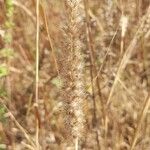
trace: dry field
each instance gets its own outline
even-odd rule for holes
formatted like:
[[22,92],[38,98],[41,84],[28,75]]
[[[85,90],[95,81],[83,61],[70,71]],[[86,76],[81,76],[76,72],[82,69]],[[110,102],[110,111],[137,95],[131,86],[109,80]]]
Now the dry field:
[[0,150],[150,150],[150,0],[0,0]]

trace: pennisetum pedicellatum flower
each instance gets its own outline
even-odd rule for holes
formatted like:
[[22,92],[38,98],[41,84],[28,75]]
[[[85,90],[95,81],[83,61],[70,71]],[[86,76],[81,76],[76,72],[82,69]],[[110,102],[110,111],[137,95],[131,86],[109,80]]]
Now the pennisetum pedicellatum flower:
[[85,97],[84,90],[84,61],[83,50],[84,46],[82,40],[84,35],[82,31],[83,29],[84,21],[84,15],[83,17],[84,11],[82,5],[82,1],[80,0],[65,0],[66,16],[66,21],[65,25],[63,29],[64,35],[63,44],[63,52],[61,60],[60,74],[63,81],[63,85],[62,96],[64,107],[65,116],[64,119],[66,131],[67,138],[66,138],[69,142],[74,143],[74,140],[78,139],[79,142],[82,138],[85,128],[84,102]]

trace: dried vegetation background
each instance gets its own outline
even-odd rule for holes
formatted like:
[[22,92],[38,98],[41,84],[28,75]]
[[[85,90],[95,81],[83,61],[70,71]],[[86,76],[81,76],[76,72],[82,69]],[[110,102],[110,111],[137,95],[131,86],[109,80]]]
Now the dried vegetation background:
[[[35,107],[35,97],[36,55],[36,36],[37,32],[36,27],[36,0],[0,0],[0,103],[0,149],[17,150],[24,150],[28,149],[37,150],[65,150],[69,149],[98,150],[150,150],[150,99],[149,97],[150,87],[150,0],[50,0],[41,0],[39,10],[40,31],[39,50],[39,71],[38,94],[38,107]],[[6,1],[13,5],[13,15],[7,15],[8,9],[6,6]],[[5,34],[8,32],[12,37],[11,41],[7,42]],[[9,29],[6,25],[7,20],[14,23]]]

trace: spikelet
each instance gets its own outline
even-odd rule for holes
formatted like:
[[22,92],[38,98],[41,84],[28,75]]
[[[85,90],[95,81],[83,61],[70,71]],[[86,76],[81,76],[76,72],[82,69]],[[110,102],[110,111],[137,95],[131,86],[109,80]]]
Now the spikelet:
[[67,0],[65,1],[66,7],[66,14],[67,18],[66,20],[66,24],[63,30],[66,32],[64,32],[63,47],[63,51],[60,70],[60,74],[63,81],[62,97],[63,99],[64,108],[64,112],[65,118],[64,116],[65,128],[66,140],[70,141],[74,141],[76,138],[81,139],[83,135],[85,127],[85,119],[83,107],[84,107],[84,101],[85,97],[84,90],[84,60],[83,55],[82,30],[84,23],[83,21],[84,17],[82,14],[84,14],[81,6],[82,4],[81,0]]
[[124,15],[121,16],[120,25],[122,29],[121,37],[124,38],[125,35],[127,30],[128,24],[128,17]]

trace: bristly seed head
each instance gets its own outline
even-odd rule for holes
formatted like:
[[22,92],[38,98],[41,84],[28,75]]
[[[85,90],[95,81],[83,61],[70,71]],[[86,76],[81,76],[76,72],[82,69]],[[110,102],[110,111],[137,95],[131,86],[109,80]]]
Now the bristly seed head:
[[65,2],[67,9],[66,8],[67,18],[64,36],[65,46],[63,49],[64,53],[64,58],[61,65],[62,65],[62,71],[60,71],[61,76],[64,84],[64,87],[62,91],[62,95],[64,106],[65,116],[64,120],[66,128],[67,136],[67,140],[72,141],[76,138],[81,139],[83,135],[85,128],[85,117],[83,108],[84,106],[84,100],[85,96],[84,89],[84,64],[83,49],[83,45],[81,37],[83,37],[82,32],[84,22],[84,18],[83,14],[84,11],[82,6],[81,8],[82,2],[81,0],[66,0]]

